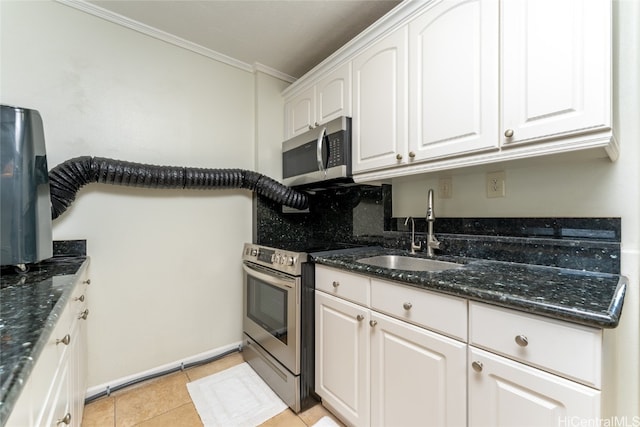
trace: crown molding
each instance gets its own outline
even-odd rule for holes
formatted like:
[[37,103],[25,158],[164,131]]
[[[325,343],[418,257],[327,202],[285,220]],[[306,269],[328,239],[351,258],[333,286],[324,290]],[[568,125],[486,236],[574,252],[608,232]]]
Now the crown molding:
[[125,27],[143,34],[179,47],[242,70],[253,73],[259,71],[285,81],[293,83],[296,79],[286,74],[274,69],[258,63],[252,65],[215,51],[166,32],[131,19],[123,16],[82,0],[54,0],[57,2],[105,20],[112,23]]
[[279,71],[263,64],[256,62],[253,66],[253,72],[261,72],[272,76],[286,82],[291,83],[295,82],[297,79],[285,73]]

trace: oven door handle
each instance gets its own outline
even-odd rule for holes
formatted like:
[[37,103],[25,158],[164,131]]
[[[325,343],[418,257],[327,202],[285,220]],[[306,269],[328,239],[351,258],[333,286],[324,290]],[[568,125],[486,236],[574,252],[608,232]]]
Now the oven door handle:
[[247,274],[274,286],[275,286],[284,290],[292,289],[296,289],[295,279],[287,280],[268,274],[264,273],[253,268],[243,263],[243,268]]

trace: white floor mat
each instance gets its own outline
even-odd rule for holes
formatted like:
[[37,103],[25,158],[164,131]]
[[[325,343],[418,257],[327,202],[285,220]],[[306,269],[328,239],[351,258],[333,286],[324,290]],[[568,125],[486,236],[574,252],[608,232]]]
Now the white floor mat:
[[312,427],[339,427],[339,426],[333,419],[328,416],[324,416],[314,424],[313,425]]
[[269,387],[247,363],[243,363],[207,377],[188,383],[187,387],[203,424],[207,427],[221,426],[228,427],[254,427],[285,410],[287,406]]

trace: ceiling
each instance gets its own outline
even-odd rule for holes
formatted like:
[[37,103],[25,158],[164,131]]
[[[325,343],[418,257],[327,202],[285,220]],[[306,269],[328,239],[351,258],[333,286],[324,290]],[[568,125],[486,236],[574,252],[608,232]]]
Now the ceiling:
[[137,22],[180,38],[192,43],[251,65],[258,63],[295,78],[300,77],[398,4],[400,0],[183,0],[87,0],[90,4]]

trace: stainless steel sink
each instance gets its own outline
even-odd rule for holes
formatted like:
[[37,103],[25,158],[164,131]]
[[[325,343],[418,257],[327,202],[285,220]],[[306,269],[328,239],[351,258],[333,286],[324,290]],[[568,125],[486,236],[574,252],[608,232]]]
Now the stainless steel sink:
[[379,267],[394,269],[413,271],[428,271],[433,272],[461,268],[464,264],[421,258],[417,258],[398,255],[380,255],[382,256],[377,256],[358,259],[357,262]]

